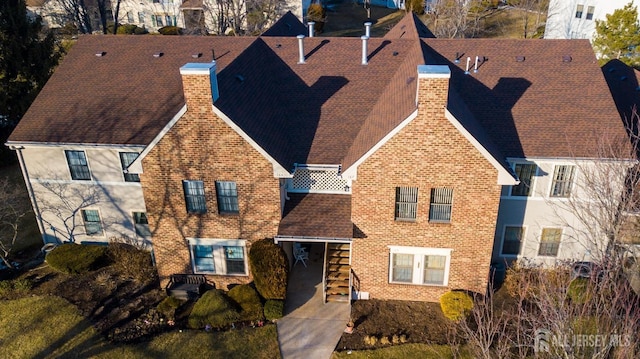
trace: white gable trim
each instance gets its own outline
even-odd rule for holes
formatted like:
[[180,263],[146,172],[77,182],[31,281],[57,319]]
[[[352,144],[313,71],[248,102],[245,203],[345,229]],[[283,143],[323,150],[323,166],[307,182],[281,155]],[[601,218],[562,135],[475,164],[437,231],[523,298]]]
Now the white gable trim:
[[127,173],[133,173],[138,174],[143,173],[142,161],[146,156],[159,142],[169,131],[186,112],[187,108],[186,103],[178,112],[165,126],[151,142],[130,165],[125,171]]
[[212,105],[213,111],[216,115],[220,118],[230,127],[235,131],[257,151],[261,154],[272,164],[273,168],[273,173],[275,178],[292,178],[293,174],[288,171],[281,165],[272,157],[246,133],[225,114],[214,105]]
[[519,180],[518,180],[495,158],[488,151],[478,140],[469,133],[449,110],[445,108],[445,116],[456,129],[481,153],[498,171],[498,176],[497,181],[499,185],[515,185],[519,184]]
[[417,109],[413,112],[395,128],[386,135],[359,159],[342,173],[342,177],[346,179],[353,180],[357,179],[357,167],[367,159],[394,136],[410,123],[416,118],[418,114],[418,110]]

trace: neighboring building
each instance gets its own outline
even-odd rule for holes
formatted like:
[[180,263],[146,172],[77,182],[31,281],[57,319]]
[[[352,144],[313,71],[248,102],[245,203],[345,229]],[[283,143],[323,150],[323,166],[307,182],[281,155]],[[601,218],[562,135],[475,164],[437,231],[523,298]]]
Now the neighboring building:
[[[219,287],[252,281],[247,256],[254,241],[272,237],[291,255],[294,242],[325,244],[324,289],[328,299],[350,299],[352,283],[361,298],[437,301],[448,289],[486,291],[491,260],[528,257],[544,263],[566,258],[582,259],[589,249],[574,242],[578,234],[559,224],[553,213],[554,204],[581,193],[572,189],[583,175],[575,169],[575,162],[599,163],[594,146],[597,134],[606,133],[619,138],[627,136],[588,40],[443,39],[420,38],[429,32],[414,15],[407,15],[383,38],[295,38],[304,28],[290,13],[259,37],[81,37],[49,81],[6,144],[17,150],[45,240],[57,235],[46,224],[53,221],[41,204],[53,197],[40,188],[52,183],[105,192],[105,199],[65,214],[85,227],[76,240],[107,240],[111,233],[134,233],[133,212],[146,210],[161,282],[165,284],[172,273],[203,273]],[[105,236],[92,236],[97,225],[95,212],[81,214],[83,210],[98,211]],[[135,161],[119,162],[118,152],[141,152]],[[126,182],[126,176],[138,174],[141,182]],[[570,213],[559,214],[571,221]]]
[[[75,23],[74,13],[76,12],[70,7],[76,3],[71,1],[53,0],[27,0],[26,2],[28,13],[31,17],[37,15],[41,17],[43,25],[52,29],[57,29],[63,27],[66,23]],[[83,10],[86,15],[87,22],[95,32],[102,32],[102,25],[97,0],[86,0],[84,8],[79,7],[77,11],[79,17],[83,15]],[[106,9],[105,16],[108,22],[112,22],[113,16],[110,0],[104,0]]]
[[606,20],[606,14],[612,14],[616,9],[620,9],[630,2],[632,2],[636,5],[640,3],[636,0],[550,0],[544,36],[545,39],[587,39],[592,40],[595,33],[595,20]]

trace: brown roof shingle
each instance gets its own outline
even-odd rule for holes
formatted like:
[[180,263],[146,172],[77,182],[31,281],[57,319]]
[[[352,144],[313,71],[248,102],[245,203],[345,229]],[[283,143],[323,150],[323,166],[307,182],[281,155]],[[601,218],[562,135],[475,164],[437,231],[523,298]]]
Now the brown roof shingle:
[[351,221],[351,196],[339,194],[297,194],[289,193],[290,200],[286,201],[283,217],[280,223],[278,231],[279,236],[313,237],[336,238],[353,238],[353,224]]

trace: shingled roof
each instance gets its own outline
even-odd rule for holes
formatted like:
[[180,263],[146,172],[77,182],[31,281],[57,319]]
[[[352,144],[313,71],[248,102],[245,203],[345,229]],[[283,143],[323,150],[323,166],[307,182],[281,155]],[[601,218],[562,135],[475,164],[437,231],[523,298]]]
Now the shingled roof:
[[[471,134],[497,157],[589,157],[594,133],[625,133],[616,116],[616,109],[588,40],[424,39],[423,27],[413,15],[408,15],[384,37],[369,39],[368,65],[360,64],[362,43],[359,38],[304,38],[306,63],[298,64],[298,39],[280,34],[305,28],[299,23],[288,26],[282,20],[261,37],[83,36],[68,54],[10,137],[10,142],[113,144],[147,145],[185,104],[179,68],[187,62],[210,62],[214,49],[220,96],[214,104],[285,168],[292,169],[294,163],[340,164],[347,169],[415,110],[417,66],[421,64],[446,64],[452,69],[449,108]],[[466,58],[471,57],[472,66],[477,55],[483,58],[477,73],[465,74]]]
[[615,59],[608,62],[602,67],[602,71],[606,80],[615,102],[619,113],[624,122],[629,124],[629,126],[638,126],[633,123],[634,112],[639,114],[640,108],[640,72],[632,67],[627,65],[619,60]]

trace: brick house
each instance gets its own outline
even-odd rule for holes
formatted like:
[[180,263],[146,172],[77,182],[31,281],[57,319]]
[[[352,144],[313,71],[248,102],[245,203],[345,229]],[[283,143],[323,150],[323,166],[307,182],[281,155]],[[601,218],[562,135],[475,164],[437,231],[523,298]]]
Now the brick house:
[[[556,41],[476,39],[450,40],[428,38],[429,31],[412,15],[407,15],[383,38],[332,38],[292,36],[302,25],[289,18],[259,37],[83,37],[72,49],[7,143],[20,152],[27,184],[48,180],[29,176],[43,146],[51,146],[59,158],[70,145],[89,150],[134,146],[141,155],[117,170],[140,178],[135,194],[142,196],[160,279],[164,284],[172,273],[203,273],[219,287],[252,281],[247,256],[254,241],[272,237],[291,257],[295,243],[321,243],[325,260],[322,282],[328,299],[349,299],[354,285],[358,298],[436,301],[446,290],[459,289],[485,292],[491,261],[524,257],[546,262],[583,256],[587,249],[573,245],[574,232],[555,223],[548,206],[569,196],[581,174],[572,167],[576,157],[597,163],[591,152],[595,133],[626,134],[588,41]],[[84,111],[93,123],[75,113],[85,100],[97,111]],[[131,222],[127,208],[112,215]],[[80,184],[104,187],[99,177]],[[69,172],[76,163],[63,161],[58,165]],[[72,88],[62,102],[56,91]],[[79,78],[76,71],[89,68],[95,71]],[[62,116],[50,116],[63,103]],[[98,99],[95,84],[105,84]],[[34,209],[41,199],[33,193]],[[77,185],[73,178],[57,180]],[[85,164],[98,161],[85,155]],[[94,206],[109,205],[108,199]],[[51,231],[43,224],[43,235]]]

